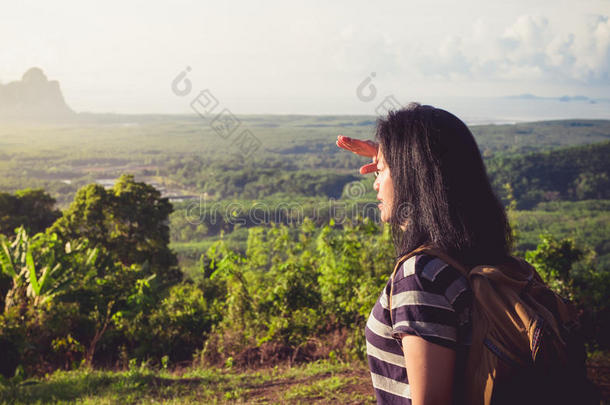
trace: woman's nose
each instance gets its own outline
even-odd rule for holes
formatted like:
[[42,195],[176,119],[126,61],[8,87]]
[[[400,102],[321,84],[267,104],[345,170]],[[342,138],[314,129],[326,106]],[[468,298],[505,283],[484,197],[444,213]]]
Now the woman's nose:
[[375,191],[379,192],[379,185],[378,178],[379,177],[375,178],[375,180],[373,184],[373,187]]

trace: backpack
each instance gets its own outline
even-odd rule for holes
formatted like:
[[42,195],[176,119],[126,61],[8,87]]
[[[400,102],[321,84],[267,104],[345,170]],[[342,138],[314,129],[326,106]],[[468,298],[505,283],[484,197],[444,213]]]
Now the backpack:
[[465,403],[470,405],[529,404],[599,404],[599,396],[596,389],[586,378],[584,341],[580,334],[577,315],[573,306],[547,287],[534,268],[522,259],[512,257],[508,262],[496,266],[480,265],[469,270],[438,249],[423,246],[400,258],[392,273],[389,305],[391,314],[394,275],[403,262],[417,254],[427,254],[438,258],[461,272],[467,279],[473,293],[472,313],[472,341],[466,362],[465,385],[457,391],[463,392]]

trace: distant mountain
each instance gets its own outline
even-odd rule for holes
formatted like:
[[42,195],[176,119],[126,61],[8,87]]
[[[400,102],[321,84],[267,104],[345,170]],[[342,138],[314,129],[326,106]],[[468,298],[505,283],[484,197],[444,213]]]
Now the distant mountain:
[[560,97],[543,97],[528,93],[523,94],[514,95],[503,97],[509,99],[534,100],[554,100],[564,102],[585,102],[594,104],[597,103],[606,103],[610,102],[610,99],[606,98],[600,98],[596,99],[585,96],[580,95],[572,96],[565,95]]
[[34,67],[28,70],[23,76],[21,80],[8,83],[4,85],[0,84],[0,119],[9,120],[62,120],[71,118],[75,115],[74,111],[69,108],[65,101],[58,82],[56,81],[49,81],[46,76],[40,68]]

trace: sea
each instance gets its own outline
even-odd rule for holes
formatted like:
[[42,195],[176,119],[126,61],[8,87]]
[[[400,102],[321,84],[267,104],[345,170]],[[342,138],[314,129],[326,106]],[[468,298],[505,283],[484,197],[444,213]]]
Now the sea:
[[610,99],[593,100],[584,98],[571,99],[567,97],[562,99],[556,98],[531,98],[525,97],[471,98],[447,98],[437,101],[434,105],[452,112],[469,125],[498,124],[511,124],[525,122],[572,119],[610,119]]

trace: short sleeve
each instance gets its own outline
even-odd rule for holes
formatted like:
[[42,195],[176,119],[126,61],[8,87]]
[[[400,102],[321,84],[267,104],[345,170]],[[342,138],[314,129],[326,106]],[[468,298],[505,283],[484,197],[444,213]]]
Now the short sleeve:
[[470,302],[468,282],[460,272],[440,259],[429,255],[417,255],[405,261],[395,274],[391,301],[392,321],[392,336],[400,341],[402,334],[410,334],[419,336],[430,342],[455,349],[462,339],[462,327],[466,323],[465,316]]

